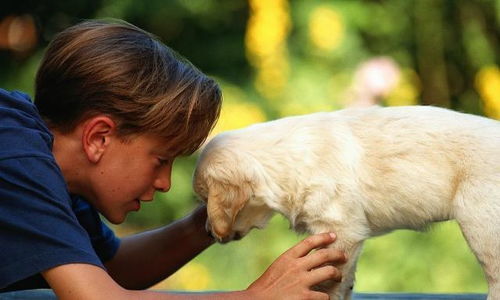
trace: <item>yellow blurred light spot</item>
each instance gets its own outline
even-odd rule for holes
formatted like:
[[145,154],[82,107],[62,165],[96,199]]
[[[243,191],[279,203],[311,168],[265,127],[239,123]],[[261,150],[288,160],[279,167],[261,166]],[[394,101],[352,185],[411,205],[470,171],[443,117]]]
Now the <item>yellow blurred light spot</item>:
[[255,123],[263,122],[267,120],[265,112],[260,108],[258,104],[251,102],[246,96],[243,90],[235,86],[223,84],[223,91],[224,99],[220,116],[216,126],[210,135],[215,135],[224,131],[242,128]]
[[284,43],[288,34],[290,26],[290,21],[288,7],[286,0],[249,0],[251,10],[247,26],[247,30],[245,40],[247,51],[251,63],[258,67],[261,59],[274,55],[284,49]]
[[260,57],[269,55],[280,49],[288,33],[288,17],[284,12],[280,11],[272,12],[274,11],[265,11],[257,17],[254,17],[249,20],[248,29],[246,37],[246,42],[247,48],[252,55]]
[[266,118],[263,112],[258,105],[251,103],[225,103],[222,108],[221,115],[219,119],[218,123],[213,132],[215,134],[225,131],[230,130],[242,128],[252,124],[262,122],[266,120]]
[[344,33],[344,26],[340,14],[331,8],[324,6],[318,7],[312,12],[309,23],[309,37],[314,46],[323,51],[330,51],[336,49],[341,44]]
[[157,289],[167,288],[172,289],[183,289],[193,291],[197,291],[204,290],[208,289],[211,283],[212,277],[210,272],[208,268],[204,265],[200,263],[192,262],[183,267],[173,275],[163,282],[155,286],[154,288]]
[[404,70],[396,86],[388,95],[384,100],[385,104],[389,106],[395,106],[414,105],[418,104],[418,100],[420,93],[420,82],[417,74],[412,70]]
[[263,61],[262,67],[258,69],[257,74],[255,80],[255,85],[257,90],[263,95],[269,99],[273,99],[280,95],[281,92],[285,86],[287,81],[289,67],[287,61],[281,56],[270,57],[270,58]]
[[287,0],[249,0],[250,12],[245,38],[245,43],[247,56],[250,63],[256,70],[255,86],[258,91],[268,99],[274,98],[280,95],[285,85],[288,74],[288,68],[286,39],[290,30],[291,23],[289,13],[289,9]]
[[481,69],[476,76],[475,81],[475,85],[480,95],[484,105],[484,111],[487,116],[500,120],[500,69],[496,66],[489,66]]

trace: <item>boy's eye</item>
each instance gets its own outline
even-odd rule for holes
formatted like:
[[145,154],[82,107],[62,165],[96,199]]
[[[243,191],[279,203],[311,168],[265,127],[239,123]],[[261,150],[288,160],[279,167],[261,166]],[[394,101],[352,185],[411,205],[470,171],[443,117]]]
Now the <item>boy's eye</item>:
[[157,158],[160,165],[165,165],[169,163],[170,161],[169,159],[159,158]]

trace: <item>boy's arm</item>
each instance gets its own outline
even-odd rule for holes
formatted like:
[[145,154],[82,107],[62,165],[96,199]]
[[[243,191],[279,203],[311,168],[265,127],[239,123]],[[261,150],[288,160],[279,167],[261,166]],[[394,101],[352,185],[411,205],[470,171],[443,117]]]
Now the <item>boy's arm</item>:
[[208,234],[205,229],[206,213],[206,206],[201,206],[188,216],[164,227],[154,230],[130,236],[123,239],[116,255],[109,261],[104,264],[112,278],[126,289],[143,289],[148,288],[169,276],[213,243],[213,239]]
[[103,300],[134,300],[138,299],[145,300],[153,299],[158,300],[179,300],[198,299],[202,300],[229,299],[253,299],[244,292],[239,292],[212,294],[177,294],[165,293],[143,290],[141,291],[124,289],[113,280],[106,271],[99,267],[88,264],[68,264],[52,268],[42,273],[44,277],[54,291],[59,300],[78,300],[82,299]]
[[160,300],[164,299],[177,300],[191,299],[207,300],[218,299],[222,300],[237,299],[242,300],[251,299],[256,300],[273,299],[277,300],[286,299],[309,299],[313,300],[328,299],[328,295],[320,292],[312,291],[310,287],[329,279],[340,281],[341,277],[338,269],[329,264],[336,264],[346,262],[343,253],[329,249],[322,249],[309,254],[313,249],[326,246],[335,239],[329,234],[322,234],[309,237],[284,253],[270,266],[267,271],[245,291],[240,291],[221,293],[197,294],[173,294],[150,291],[134,291],[124,289],[113,280],[106,271],[97,266],[86,264],[70,264],[58,266],[41,273],[56,293],[58,299],[65,300],[87,299],[100,300],[156,299]]

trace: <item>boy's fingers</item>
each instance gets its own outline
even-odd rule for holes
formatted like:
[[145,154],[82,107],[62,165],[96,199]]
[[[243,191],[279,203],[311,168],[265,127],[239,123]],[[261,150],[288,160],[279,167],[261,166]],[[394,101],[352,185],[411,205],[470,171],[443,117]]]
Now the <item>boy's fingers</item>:
[[309,295],[308,294],[308,299],[319,300],[328,300],[330,299],[328,295],[328,294],[321,292],[315,291],[311,291]]
[[329,280],[333,280],[337,282],[341,282],[342,278],[342,275],[340,271],[336,268],[330,265],[327,265],[322,267],[314,269],[309,272],[308,281],[308,285],[312,286],[316,285],[324,281]]
[[345,263],[347,259],[345,255],[342,251],[329,248],[323,248],[325,249],[320,249],[313,253],[309,255],[302,258],[304,262],[306,268],[309,270],[316,268],[324,264],[328,264],[333,263],[340,264]]
[[335,240],[335,234],[331,233],[322,233],[320,234],[312,235],[308,237],[287,251],[291,256],[296,258],[305,256],[312,250],[320,247],[325,246],[331,243]]

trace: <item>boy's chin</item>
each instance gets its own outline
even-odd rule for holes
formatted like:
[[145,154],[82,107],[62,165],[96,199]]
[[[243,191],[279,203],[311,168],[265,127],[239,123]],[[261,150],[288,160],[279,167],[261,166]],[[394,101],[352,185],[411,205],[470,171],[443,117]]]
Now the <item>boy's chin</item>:
[[115,215],[103,214],[103,215],[106,219],[106,220],[115,225],[117,225],[121,224],[125,221],[127,214],[128,213],[124,213],[122,214],[113,214]]

